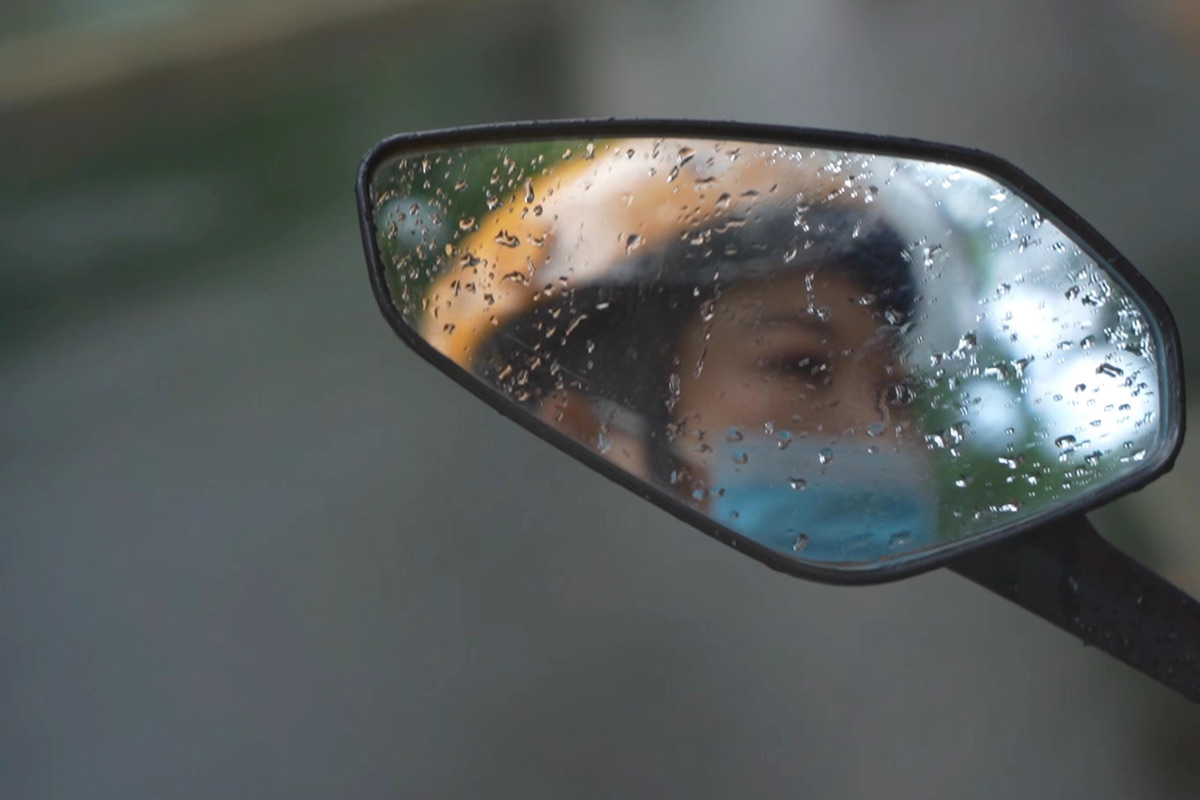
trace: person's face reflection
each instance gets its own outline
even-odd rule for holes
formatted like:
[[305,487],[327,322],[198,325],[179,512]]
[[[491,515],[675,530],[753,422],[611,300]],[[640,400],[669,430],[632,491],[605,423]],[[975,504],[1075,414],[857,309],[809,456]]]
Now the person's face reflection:
[[712,314],[696,315],[683,331],[678,344],[680,390],[674,420],[686,443],[679,455],[694,464],[703,461],[687,454],[705,452],[704,441],[714,441],[731,429],[747,432],[787,431],[794,435],[816,435],[835,437],[882,423],[894,435],[903,422],[887,402],[888,392],[903,376],[891,334],[879,306],[856,284],[828,268],[809,275],[795,274],[737,285],[723,292],[712,305]]
[[[675,338],[672,370],[678,377],[678,393],[672,409],[673,453],[696,478],[703,474],[709,446],[733,428],[749,434],[771,430],[799,437],[815,435],[831,438],[863,432],[869,426],[883,426],[879,432],[902,438],[906,420],[888,403],[888,392],[904,377],[895,348],[894,331],[884,320],[881,307],[855,283],[826,268],[811,275],[791,274],[728,286],[716,300],[697,300]],[[554,392],[540,405],[543,419],[636,476],[650,480],[652,458],[644,431],[632,431],[599,412],[592,398],[573,389]],[[670,392],[668,374],[659,377],[665,402]]]

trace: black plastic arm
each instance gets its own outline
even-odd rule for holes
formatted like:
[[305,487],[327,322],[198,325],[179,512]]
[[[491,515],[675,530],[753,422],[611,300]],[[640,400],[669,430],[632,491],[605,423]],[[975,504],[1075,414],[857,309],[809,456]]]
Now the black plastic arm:
[[1200,702],[1200,603],[1105,541],[1082,514],[1055,523],[1052,530],[1035,532],[969,553],[948,565],[952,570],[1006,598],[1111,655],[1196,702]]

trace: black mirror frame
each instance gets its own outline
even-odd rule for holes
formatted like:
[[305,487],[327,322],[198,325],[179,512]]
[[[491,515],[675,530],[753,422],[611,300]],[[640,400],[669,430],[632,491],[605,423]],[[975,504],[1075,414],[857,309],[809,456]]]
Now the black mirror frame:
[[[1182,445],[1185,427],[1182,353],[1176,323],[1164,299],[1118,250],[1062,201],[1011,163],[983,151],[911,139],[791,127],[714,121],[611,119],[508,123],[467,127],[393,136],[380,142],[367,153],[359,170],[356,188],[361,234],[376,302],[392,329],[415,352],[506,417],[615,482],[699,530],[778,571],[809,580],[835,584],[872,584],[892,581],[941,567],[967,554],[1023,534],[1050,528],[1054,523],[1096,508],[1142,487],[1171,469]],[[633,478],[608,461],[537,418],[521,411],[500,391],[481,382],[425,342],[403,318],[392,299],[386,279],[386,265],[378,246],[371,194],[371,177],[382,161],[406,154],[467,145],[516,143],[534,140],[621,137],[625,136],[730,139],[873,153],[940,162],[969,168],[1000,180],[1061,229],[1100,264],[1108,265],[1146,307],[1159,326],[1162,366],[1169,391],[1160,394],[1160,412],[1166,429],[1154,451],[1147,454],[1143,468],[1115,482],[1091,490],[1069,502],[984,535],[903,560],[862,568],[836,568],[789,558],[714,521],[665,492]]]

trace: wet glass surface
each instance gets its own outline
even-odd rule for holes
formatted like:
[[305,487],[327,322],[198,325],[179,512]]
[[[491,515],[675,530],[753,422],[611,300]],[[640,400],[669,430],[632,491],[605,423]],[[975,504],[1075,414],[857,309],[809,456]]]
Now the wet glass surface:
[[850,568],[911,557],[1033,517],[1129,477],[1156,460],[1163,420],[1159,340],[1146,311],[1118,278],[1038,209],[996,179],[962,167],[889,156],[747,142],[650,138],[479,146],[408,156],[382,165],[372,188],[389,286],[402,316],[438,350],[570,438],[733,530],[797,559]]

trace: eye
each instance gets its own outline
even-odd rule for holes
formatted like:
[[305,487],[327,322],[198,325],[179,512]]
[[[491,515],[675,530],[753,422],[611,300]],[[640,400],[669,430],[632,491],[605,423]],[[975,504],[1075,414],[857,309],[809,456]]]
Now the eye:
[[761,372],[799,380],[812,384],[827,386],[832,380],[832,362],[825,357],[809,353],[793,353],[795,352],[758,359],[758,367]]

